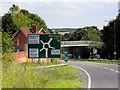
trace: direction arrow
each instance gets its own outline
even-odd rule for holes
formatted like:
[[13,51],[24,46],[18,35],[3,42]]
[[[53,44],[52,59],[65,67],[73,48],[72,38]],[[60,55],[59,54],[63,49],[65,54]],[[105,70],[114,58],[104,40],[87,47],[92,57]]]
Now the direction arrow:
[[43,45],[43,47],[44,48],[40,49],[40,52],[44,50],[45,50],[46,59],[48,56],[48,48],[55,49],[55,48],[50,46],[50,44],[53,39],[51,37],[47,43],[45,43],[41,40],[40,40]]

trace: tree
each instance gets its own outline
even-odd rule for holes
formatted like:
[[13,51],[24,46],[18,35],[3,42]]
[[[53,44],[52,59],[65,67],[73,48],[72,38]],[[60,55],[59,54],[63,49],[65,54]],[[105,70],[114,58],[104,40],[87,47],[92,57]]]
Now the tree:
[[[89,26],[82,28],[78,28],[78,29],[74,31],[74,33],[69,34],[65,34],[62,38],[63,40],[72,41],[78,41],[82,40],[89,41],[101,41],[101,32],[97,27],[93,26]],[[74,58],[79,56],[80,54],[82,58],[89,58],[90,54],[91,51],[92,53],[93,49],[94,48],[95,48],[99,50],[100,49],[102,48],[99,47],[92,46],[88,47],[70,47],[68,50],[68,52],[72,53],[73,51],[73,54]],[[98,53],[100,53],[99,51]]]
[[116,54],[117,57],[115,58],[119,59],[120,57],[120,29],[119,31],[120,25],[120,14],[118,14],[115,20],[110,21],[107,26],[104,26],[103,31],[102,30],[103,34],[102,38],[103,36],[102,41],[104,42],[105,46],[103,49],[103,52],[104,58],[113,59],[114,59],[114,55],[115,49],[116,47],[116,51],[117,55]]
[[19,27],[31,27],[32,24],[37,24],[39,29],[41,27],[44,28],[49,34],[49,30],[48,30],[46,25],[43,19],[41,19],[41,17],[35,14],[29,13],[30,12],[24,9],[20,9],[17,5],[13,4],[11,8],[10,6],[9,12],[5,14],[2,18],[2,25],[3,31],[7,32],[11,32],[9,33],[13,34],[19,29],[21,28]]
[[78,39],[78,41],[81,40],[86,40],[97,41],[101,41],[101,32],[97,27],[93,26],[89,26],[82,28],[78,28],[72,35],[73,37],[69,39],[77,41]]
[[4,54],[5,53],[9,53],[13,52],[14,48],[13,47],[12,37],[11,39],[10,33],[4,32],[2,32],[2,53]]
[[2,18],[2,28],[4,32],[9,32],[7,33],[14,34],[17,30],[18,28],[14,22],[10,13],[6,13]]
[[88,26],[90,27],[84,27],[83,29],[85,32],[84,36],[80,39],[85,40],[97,41],[101,41],[101,36],[100,38],[101,32],[97,27],[93,26]]
[[119,13],[116,19],[115,25],[116,33],[116,48],[117,56],[116,54],[118,60],[120,57],[120,13]]
[[14,4],[13,3],[12,7],[10,7],[9,11],[11,14],[15,14],[19,13],[20,10],[18,6]]

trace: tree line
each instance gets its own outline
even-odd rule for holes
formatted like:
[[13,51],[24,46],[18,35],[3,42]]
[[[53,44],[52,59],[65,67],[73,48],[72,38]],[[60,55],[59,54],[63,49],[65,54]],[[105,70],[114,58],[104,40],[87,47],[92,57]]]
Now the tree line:
[[[115,54],[114,52],[116,51],[116,57],[118,60],[120,57],[120,29],[119,31],[120,25],[120,14],[118,14],[115,20],[111,20],[108,24],[108,25],[103,27],[103,30],[99,30],[96,26],[88,26],[81,28],[79,28],[72,33],[66,34],[62,36],[62,40],[65,41],[63,40],[71,41],[75,40],[76,41],[83,40],[100,41],[104,42],[104,46],[100,48],[100,53],[102,56],[102,58],[113,59],[115,58],[114,55]],[[45,21],[39,16],[36,14],[31,13],[27,10],[23,9],[20,9],[17,5],[13,4],[9,9],[9,11],[2,16],[2,48],[2,52],[4,53],[8,53],[13,52],[12,41],[12,37],[15,32],[22,27],[31,27],[32,24],[37,24],[39,29],[41,27],[42,27],[49,33],[53,32],[50,30],[52,29],[47,28]]]
[[102,41],[104,42],[105,46],[103,49],[103,52],[104,58],[112,59],[116,59],[114,58],[119,59],[120,57],[120,13],[119,13],[114,20],[109,21],[108,24],[108,25],[103,27],[102,36]]
[[21,28],[19,27],[31,27],[32,24],[37,24],[38,28],[42,28],[40,27],[44,28],[48,33],[49,31],[49,30],[46,25],[45,21],[39,16],[36,14],[31,13],[27,10],[23,9],[20,9],[17,5],[13,4],[9,9],[9,11],[2,16],[2,35],[3,33],[2,38],[2,46],[3,50],[2,48],[3,53],[9,53],[13,51],[12,42],[12,37],[15,32]]

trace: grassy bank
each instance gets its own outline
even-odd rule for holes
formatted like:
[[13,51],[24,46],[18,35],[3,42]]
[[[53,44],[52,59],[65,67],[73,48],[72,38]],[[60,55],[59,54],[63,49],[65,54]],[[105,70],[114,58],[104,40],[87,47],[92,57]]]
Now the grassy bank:
[[76,61],[80,61],[91,62],[102,63],[109,64],[113,64],[120,65],[120,60],[111,60],[99,59],[84,59],[86,60],[78,59],[71,59],[69,60]]
[[49,68],[38,69],[34,68],[35,69],[28,68],[29,65],[23,64],[25,65],[21,64],[17,64],[15,65],[11,65],[11,67],[5,71],[3,71],[2,87],[5,88],[80,88],[80,83],[81,85],[80,78],[81,77],[77,76],[77,72],[79,71],[73,67],[68,65],[68,66],[61,67]]
[[21,65],[23,65],[27,67],[35,67],[42,66],[46,66],[59,64],[61,63],[57,62],[45,63],[41,62],[43,63],[33,62],[35,63],[30,62],[26,62]]

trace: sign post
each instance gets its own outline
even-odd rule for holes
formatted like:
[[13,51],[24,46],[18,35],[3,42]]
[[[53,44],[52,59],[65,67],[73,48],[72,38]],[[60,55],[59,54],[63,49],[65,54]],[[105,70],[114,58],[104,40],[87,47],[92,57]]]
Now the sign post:
[[61,39],[60,34],[28,34],[28,58],[60,58],[61,56]]

